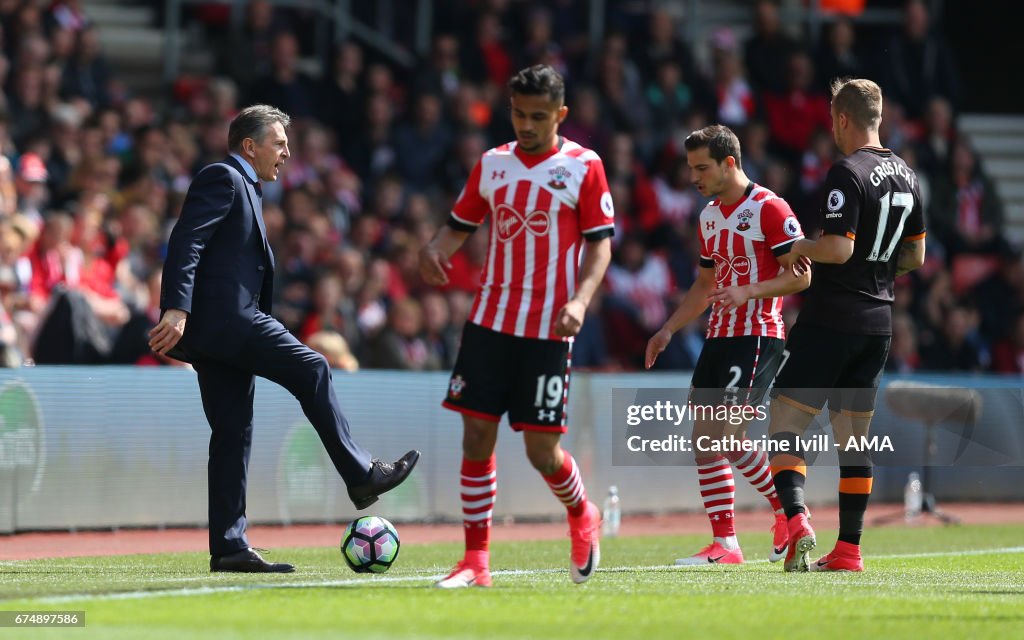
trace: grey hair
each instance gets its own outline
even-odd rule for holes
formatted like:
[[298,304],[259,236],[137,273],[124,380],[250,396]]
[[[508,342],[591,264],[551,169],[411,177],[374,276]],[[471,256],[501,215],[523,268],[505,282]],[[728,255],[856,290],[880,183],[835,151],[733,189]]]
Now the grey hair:
[[289,126],[291,121],[289,116],[282,111],[269,105],[257,104],[244,108],[230,123],[228,138],[228,147],[230,151],[236,152],[241,150],[242,141],[247,138],[251,138],[258,142],[262,142],[268,131],[275,123],[280,123],[285,129]]

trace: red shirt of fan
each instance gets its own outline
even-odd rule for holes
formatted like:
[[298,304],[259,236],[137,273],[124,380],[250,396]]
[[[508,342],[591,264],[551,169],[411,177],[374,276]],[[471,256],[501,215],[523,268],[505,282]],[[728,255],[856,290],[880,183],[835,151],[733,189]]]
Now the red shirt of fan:
[[[782,269],[776,257],[787,253],[792,243],[803,237],[802,229],[795,215],[786,201],[762,186],[751,184],[742,200],[732,206],[723,205],[720,200],[711,201],[700,214],[701,253],[700,266],[715,269],[716,287],[751,284],[776,277]],[[742,306],[728,311],[718,302],[712,307],[707,334],[708,338],[744,336],[760,336],[785,339],[785,327],[781,315],[782,298],[750,299]]]
[[575,292],[582,251],[586,240],[608,237],[613,232],[614,209],[602,161],[595,152],[560,137],[559,144],[544,155],[532,155],[519,151],[515,142],[500,146],[484,153],[472,172],[451,213],[449,224],[457,229],[474,230],[490,215],[490,234],[488,255],[482,279],[469,319],[474,324],[500,332],[526,338],[559,340],[552,329],[558,313]]

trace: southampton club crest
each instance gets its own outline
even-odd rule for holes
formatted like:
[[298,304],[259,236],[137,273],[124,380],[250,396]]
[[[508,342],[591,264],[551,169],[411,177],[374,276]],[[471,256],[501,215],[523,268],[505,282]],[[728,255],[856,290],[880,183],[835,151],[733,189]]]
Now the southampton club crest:
[[457,374],[450,379],[448,396],[453,400],[459,400],[461,397],[466,384],[461,374]]
[[546,184],[553,189],[560,190],[564,190],[567,186],[566,181],[571,178],[571,174],[566,168],[559,166],[549,170],[550,181]]
[[750,221],[754,215],[753,212],[748,209],[744,209],[738,216],[739,223],[736,228],[739,231],[748,231],[751,227]]

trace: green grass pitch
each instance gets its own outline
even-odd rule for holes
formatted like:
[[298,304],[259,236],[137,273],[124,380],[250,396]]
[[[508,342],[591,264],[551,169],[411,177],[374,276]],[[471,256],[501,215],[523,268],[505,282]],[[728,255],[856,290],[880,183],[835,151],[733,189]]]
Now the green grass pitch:
[[[445,591],[428,588],[461,554],[461,544],[404,545],[394,569],[380,577],[351,573],[336,548],[276,550],[269,558],[296,563],[296,574],[273,576],[208,574],[206,554],[193,553],[0,562],[0,610],[85,610],[85,629],[0,629],[0,638],[217,638],[413,638],[736,638],[768,639],[963,638],[1021,638],[1024,632],[1024,525],[870,530],[865,537],[867,571],[862,574],[788,574],[765,560],[770,539],[763,534],[740,535],[748,563],[740,567],[673,568],[673,559],[696,551],[707,540],[702,536],[610,538],[602,543],[602,569],[586,585],[573,585],[567,576],[568,540],[495,544],[492,555],[495,588]],[[824,554],[834,541],[834,531],[818,531],[819,549]]]

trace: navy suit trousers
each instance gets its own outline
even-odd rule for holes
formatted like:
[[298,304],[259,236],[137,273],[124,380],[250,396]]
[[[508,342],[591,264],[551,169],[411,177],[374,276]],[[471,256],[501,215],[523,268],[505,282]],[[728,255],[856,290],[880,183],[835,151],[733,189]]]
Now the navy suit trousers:
[[249,547],[245,534],[246,527],[245,504],[247,470],[252,442],[254,385],[255,376],[260,376],[283,386],[298,399],[304,413],[319,435],[329,456],[346,485],[359,484],[367,478],[371,457],[351,436],[349,425],[341,410],[332,386],[331,371],[324,357],[300,342],[279,322],[268,315],[256,310],[251,334],[236,357],[215,360],[200,358],[193,365],[197,372],[204,410],[212,429],[209,451],[208,475],[210,552],[216,556],[230,554]]

